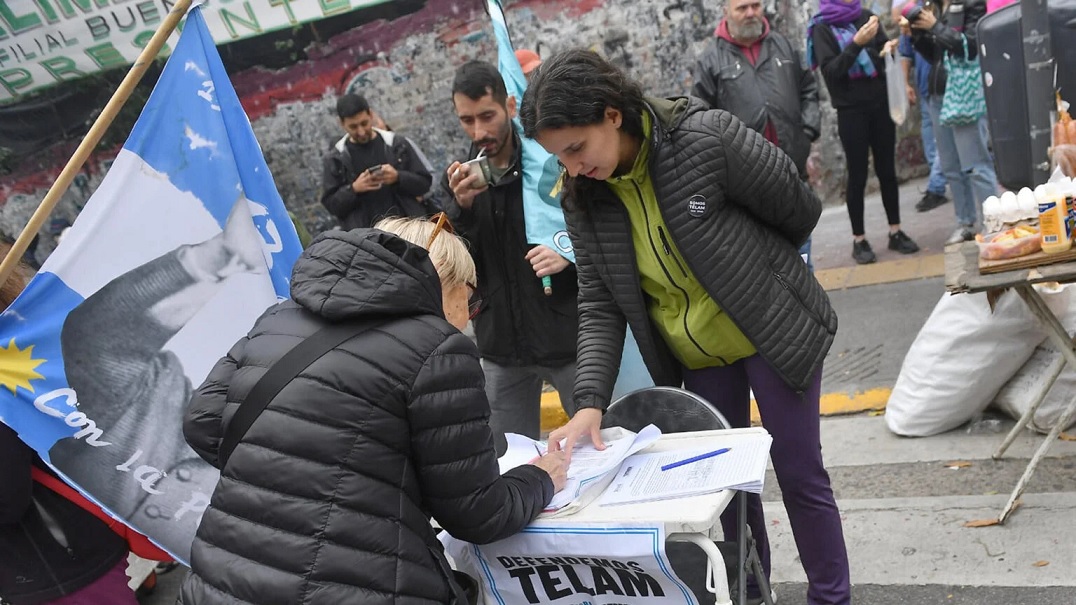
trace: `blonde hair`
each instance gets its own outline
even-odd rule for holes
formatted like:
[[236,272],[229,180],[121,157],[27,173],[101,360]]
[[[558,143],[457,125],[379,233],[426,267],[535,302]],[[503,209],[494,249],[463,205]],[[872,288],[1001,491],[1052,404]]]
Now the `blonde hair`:
[[[430,258],[436,269],[442,283],[446,286],[454,286],[466,284],[476,284],[476,267],[464,241],[446,229],[442,229],[428,250]],[[435,228],[435,223],[425,219],[392,217],[380,220],[374,228],[396,235],[409,242],[422,247],[426,246]]]

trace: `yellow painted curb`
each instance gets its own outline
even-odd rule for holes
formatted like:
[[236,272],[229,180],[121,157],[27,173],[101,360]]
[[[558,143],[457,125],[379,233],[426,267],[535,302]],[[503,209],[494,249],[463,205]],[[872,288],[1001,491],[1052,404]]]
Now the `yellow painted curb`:
[[912,258],[874,263],[873,264],[817,270],[814,275],[826,291],[865,286],[900,282],[918,279],[944,276],[944,254],[936,254]]
[[541,432],[548,432],[566,424],[569,420],[561,405],[559,394],[555,391],[541,393]]
[[[820,413],[824,416],[850,414],[868,411],[884,410],[891,392],[891,388],[874,388],[866,391],[851,393],[835,393],[823,394],[820,399]],[[546,432],[556,429],[566,423],[568,419],[561,406],[558,392],[552,391],[541,394],[541,431]],[[751,422],[756,425],[760,423],[760,416],[753,400],[752,402]]]

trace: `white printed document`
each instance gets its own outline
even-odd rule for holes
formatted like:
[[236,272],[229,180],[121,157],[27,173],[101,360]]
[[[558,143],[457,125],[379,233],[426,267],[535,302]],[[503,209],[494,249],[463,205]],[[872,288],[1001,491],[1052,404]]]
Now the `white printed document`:
[[[653,443],[661,436],[660,430],[651,423],[637,434],[619,427],[602,430],[601,435],[607,446],[605,450],[597,450],[588,440],[581,444],[577,443],[573,450],[568,471],[568,480],[565,488],[555,495],[546,509],[546,513],[570,514],[594,500],[613,477],[616,470],[625,459]],[[509,432],[506,437],[508,447],[505,453],[499,460],[501,474],[512,468],[532,462],[535,458],[546,451],[547,443]]]
[[726,489],[762,493],[772,437],[767,432],[747,436],[742,435],[725,440],[715,437],[705,449],[693,448],[632,455],[623,462],[618,472],[598,500],[599,505],[614,505],[670,499],[711,493]]

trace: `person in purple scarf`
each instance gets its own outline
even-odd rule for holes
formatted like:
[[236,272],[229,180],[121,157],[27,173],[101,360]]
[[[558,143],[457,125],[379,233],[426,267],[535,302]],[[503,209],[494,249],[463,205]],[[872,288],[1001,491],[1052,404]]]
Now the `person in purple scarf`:
[[812,69],[820,69],[838,118],[838,132],[846,157],[847,173],[846,204],[852,228],[853,240],[852,258],[859,264],[873,263],[877,258],[865,236],[864,215],[864,196],[868,175],[868,152],[873,155],[875,172],[879,180],[883,204],[889,226],[888,249],[903,254],[911,254],[919,251],[917,244],[901,230],[898,186],[895,167],[896,129],[889,115],[883,55],[894,51],[897,40],[889,40],[879,24],[877,16],[862,8],[860,0],[820,0],[820,11],[811,19],[807,33],[807,59]]

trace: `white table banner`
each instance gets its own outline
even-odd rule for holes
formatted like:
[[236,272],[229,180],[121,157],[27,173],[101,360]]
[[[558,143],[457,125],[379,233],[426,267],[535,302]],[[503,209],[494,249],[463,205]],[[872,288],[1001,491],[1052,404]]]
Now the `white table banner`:
[[698,605],[695,596],[674,573],[665,553],[665,533],[662,525],[571,525],[560,522],[555,526],[543,526],[540,522],[509,538],[488,545],[474,545],[442,534],[442,540],[455,568],[468,574],[480,582],[483,604],[490,605],[507,605],[549,603],[559,605]]

